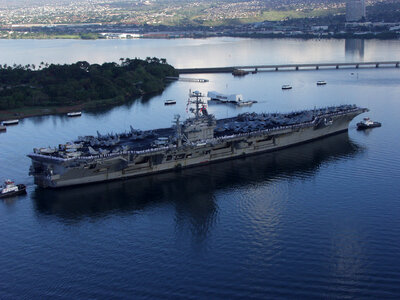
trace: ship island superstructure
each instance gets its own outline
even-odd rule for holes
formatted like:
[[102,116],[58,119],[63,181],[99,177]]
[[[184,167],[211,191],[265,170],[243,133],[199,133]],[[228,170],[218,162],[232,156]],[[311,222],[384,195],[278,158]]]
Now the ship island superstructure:
[[284,148],[348,130],[349,123],[356,116],[368,110],[354,105],[345,105],[287,113],[244,113],[234,117],[217,120],[214,116],[208,113],[204,105],[202,92],[190,92],[189,102],[196,107],[190,109],[194,116],[182,122],[177,114],[172,127],[145,131],[137,130],[131,127],[129,132],[113,135],[103,135],[78,137],[77,141],[64,144],[54,148],[36,148],[29,156],[32,161],[30,172],[34,177],[35,184],[45,188],[54,188],[112,180],[144,175],[190,167]]

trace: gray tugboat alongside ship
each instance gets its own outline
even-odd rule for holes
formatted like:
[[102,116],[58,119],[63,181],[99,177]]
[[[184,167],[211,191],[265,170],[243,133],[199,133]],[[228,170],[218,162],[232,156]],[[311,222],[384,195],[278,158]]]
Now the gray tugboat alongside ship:
[[78,137],[76,141],[53,148],[36,148],[29,156],[32,161],[30,172],[34,177],[35,184],[45,188],[56,188],[119,179],[185,168],[284,148],[348,130],[348,125],[354,117],[369,110],[351,105],[345,105],[288,113],[289,114],[246,113],[230,118],[216,120],[205,108],[202,94],[197,91],[189,94],[189,103],[195,105],[190,111],[195,115],[181,123],[179,114],[175,116],[173,127],[142,131],[131,128],[130,132],[114,135],[103,135]]

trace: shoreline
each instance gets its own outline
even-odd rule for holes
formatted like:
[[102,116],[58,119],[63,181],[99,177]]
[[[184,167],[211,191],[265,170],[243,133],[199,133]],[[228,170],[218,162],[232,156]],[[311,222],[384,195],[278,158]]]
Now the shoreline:
[[[344,39],[383,40],[400,40],[400,35],[395,32],[381,32],[376,34],[374,33],[359,34],[343,33],[337,33],[332,35],[328,34],[306,34],[308,33],[300,34],[269,34],[254,32],[252,33],[239,33],[219,35],[209,34],[211,35],[203,34],[194,34],[177,37],[146,37],[124,38],[112,38],[117,40],[158,39],[162,40],[179,39],[203,39],[219,37],[263,39],[297,39],[310,40],[314,39],[339,40]],[[81,40],[86,41],[105,40],[109,40],[109,38],[98,37],[94,38],[82,38],[78,36],[76,37],[66,34],[68,35],[46,36],[44,37],[40,36],[18,37],[10,38],[12,37],[0,37],[0,40]]]
[[27,107],[12,109],[4,110],[0,110],[0,121],[3,121],[15,119],[22,119],[32,117],[51,115],[62,114],[66,114],[69,112],[80,111],[84,108],[85,104],[80,104],[72,106],[50,107]]
[[[220,37],[231,38],[238,38],[263,39],[294,39],[311,40],[315,39],[332,40],[344,40],[348,39],[367,40],[379,40],[383,41],[398,40],[400,39],[400,35],[390,36],[364,35],[337,35],[333,36],[319,35],[281,35],[247,34],[248,35],[240,34],[235,35],[199,35],[195,36],[173,37],[167,37],[163,38],[155,37],[131,38],[131,39],[124,38],[112,39],[115,40],[148,40],[152,39],[161,40],[184,39],[204,39]],[[0,40],[72,40],[89,41],[106,40],[110,39],[102,39],[98,38],[90,39],[75,38],[59,37],[51,37],[41,38],[37,37],[21,38],[8,38],[0,37]]]

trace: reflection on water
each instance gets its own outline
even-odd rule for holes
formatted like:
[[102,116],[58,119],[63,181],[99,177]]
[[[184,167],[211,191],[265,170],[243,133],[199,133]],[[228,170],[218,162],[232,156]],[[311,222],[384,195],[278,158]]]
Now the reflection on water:
[[[146,104],[148,104],[152,98],[159,96],[163,94],[162,90],[161,92],[159,92],[148,94],[135,98],[130,99],[126,101],[121,104],[115,105],[107,105],[103,107],[97,107],[93,108],[85,109],[85,113],[89,115],[98,116],[107,115],[110,111],[110,109],[119,108],[124,108],[127,110],[131,109],[131,108],[135,103],[139,103],[142,107],[146,106]],[[168,87],[167,85],[166,90]]]
[[302,178],[314,175],[315,171],[324,163],[342,158],[352,157],[363,150],[359,146],[350,141],[347,132],[306,144],[274,152],[188,169],[181,171],[148,176],[119,181],[54,190],[46,190],[37,188],[32,195],[37,212],[41,215],[54,215],[62,219],[75,220],[86,217],[101,218],[109,214],[121,214],[130,213],[163,203],[171,205],[176,209],[176,223],[189,223],[196,234],[205,234],[213,223],[216,216],[218,206],[214,200],[216,192],[223,189],[240,188],[256,184],[273,184],[272,181],[279,178],[297,177]]
[[[34,125],[39,125],[45,122],[50,119],[54,118],[55,115],[44,115],[42,116],[37,116],[29,118],[30,122],[31,120]],[[60,117],[62,116],[57,116]]]
[[362,39],[346,39],[345,42],[345,55],[347,60],[358,61],[362,61],[364,58],[364,40]]

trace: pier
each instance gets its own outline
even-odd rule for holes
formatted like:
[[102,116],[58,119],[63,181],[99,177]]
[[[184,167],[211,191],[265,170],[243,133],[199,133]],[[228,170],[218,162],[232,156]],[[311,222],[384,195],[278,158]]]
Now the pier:
[[169,76],[165,78],[168,80],[175,81],[194,82],[206,82],[210,81],[208,79],[200,78],[193,78],[177,77],[173,77]]
[[241,70],[254,73],[258,72],[273,71],[291,71],[308,70],[331,69],[352,68],[356,69],[361,68],[368,68],[391,67],[399,68],[400,64],[400,60],[398,61],[387,61],[365,62],[324,63],[291,64],[269,65],[238,66],[224,67],[193,68],[177,69],[180,74],[212,73],[231,73],[237,70]]

